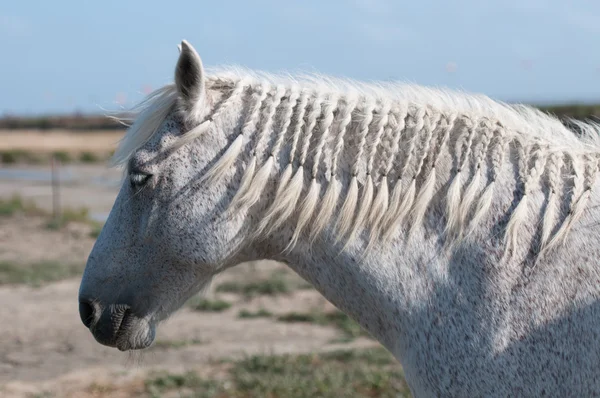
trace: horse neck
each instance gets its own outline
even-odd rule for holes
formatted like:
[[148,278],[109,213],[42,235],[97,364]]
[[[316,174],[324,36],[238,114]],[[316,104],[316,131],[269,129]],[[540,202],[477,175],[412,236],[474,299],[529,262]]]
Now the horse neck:
[[[448,186],[454,176],[453,169],[458,161],[452,151],[445,150],[438,156],[437,178],[434,196],[422,223],[413,232],[408,240],[405,233],[409,227],[401,227],[386,245],[371,247],[365,255],[365,250],[369,245],[369,229],[362,230],[354,241],[345,246],[346,242],[337,240],[334,217],[317,237],[311,236],[309,227],[295,238],[298,222],[297,216],[311,183],[312,174],[305,175],[305,184],[293,216],[282,223],[275,233],[263,235],[252,244],[252,259],[265,258],[285,262],[297,273],[312,284],[323,296],[358,322],[366,330],[375,337],[399,359],[405,349],[401,344],[409,344],[414,326],[409,324],[415,308],[421,307],[437,294],[436,289],[446,284],[449,279],[453,261],[460,261],[461,256],[454,258],[442,254],[446,219],[439,216],[446,211],[444,200]],[[512,163],[505,162],[496,177],[502,189],[497,190],[490,213],[494,213],[509,205],[512,193],[517,185]],[[498,215],[490,214],[473,232],[467,242],[475,240],[486,242],[477,253],[477,260],[492,262],[500,257],[493,254],[483,259],[484,246],[488,246],[490,253],[495,253],[492,246],[499,241],[493,231],[493,219]],[[262,220],[276,194],[279,185],[276,177],[265,189],[264,196],[266,200],[255,207],[253,216],[248,220]],[[352,176],[352,165],[348,161],[338,170],[343,189],[334,214],[339,214]],[[461,269],[466,274],[472,269],[473,278],[480,277],[482,270],[472,263],[465,263]],[[447,140],[452,144],[456,144],[461,133],[461,123],[457,123]],[[289,164],[284,154],[279,161],[273,175],[280,176]],[[322,176],[317,181],[325,186],[321,189],[319,199],[322,200],[329,180]],[[365,186],[366,164],[362,163],[363,173],[359,178],[361,193]],[[471,166],[463,175],[466,182],[471,181],[475,172]],[[421,187],[426,178],[420,175],[417,179],[417,187]],[[401,153],[397,160],[401,166],[407,161]],[[289,152],[289,146],[282,148],[282,153]],[[408,181],[403,183],[403,191],[407,190]],[[404,139],[409,142],[411,136],[410,131]],[[249,228],[254,231],[260,221]],[[288,243],[295,239],[295,243],[291,248]],[[527,233],[522,234],[523,239],[528,239]],[[465,255],[464,249],[457,249]]]
[[[382,113],[375,110],[371,119],[361,119],[362,108],[352,115],[344,137],[340,138],[340,127],[344,122],[344,111],[339,109],[330,125],[329,139],[323,141],[325,127],[313,132],[311,126],[320,122],[311,122],[310,107],[307,115],[301,115],[307,121],[294,137],[299,120],[293,120],[287,127],[288,134],[284,144],[276,154],[277,160],[270,173],[272,177],[263,187],[260,200],[248,210],[248,234],[255,239],[248,258],[267,258],[286,262],[298,273],[308,280],[326,297],[340,308],[351,314],[370,332],[394,350],[395,338],[386,332],[399,328],[388,311],[401,309],[402,295],[388,295],[399,286],[410,285],[406,290],[417,293],[422,282],[409,283],[410,275],[418,275],[414,260],[427,251],[437,250],[435,238],[427,237],[428,245],[418,245],[408,253],[401,254],[411,244],[403,245],[401,236],[394,236],[385,251],[385,262],[376,253],[380,248],[375,248],[365,257],[364,250],[369,243],[368,223],[356,233],[357,238],[344,248],[345,241],[338,242],[335,225],[354,177],[359,185],[357,213],[363,204],[365,187],[369,178],[374,182],[373,203],[385,183],[398,188],[402,195],[414,180],[417,188],[421,188],[434,168],[437,176],[434,192],[447,185],[457,161],[452,151],[442,149],[467,139],[465,132],[471,126],[467,119],[420,108],[406,107],[391,107],[386,120],[382,120]],[[307,217],[301,218],[312,187],[317,186],[317,203],[322,205],[330,185],[338,181],[342,189],[335,201],[332,214],[318,235],[312,235],[311,224],[318,223],[321,208],[318,204]],[[300,176],[300,193],[288,194],[284,201],[292,197],[293,208],[289,215],[285,207],[271,214],[279,189],[288,190],[295,176]],[[253,156],[251,152],[238,162],[242,185]],[[426,219],[427,227],[443,232],[443,219],[433,216]],[[258,175],[271,151],[266,146],[261,149],[262,157],[253,173]],[[265,141],[275,143],[282,133],[277,131]],[[414,240],[423,242],[423,232],[420,228],[413,236]],[[435,200],[432,204],[440,212],[441,201]],[[264,231],[270,227],[269,223],[279,225],[272,231]],[[286,126],[285,120],[279,120],[274,126]],[[266,219],[270,220],[266,226],[260,224]],[[258,140],[259,128],[253,139]],[[389,258],[396,258],[399,262],[392,262]]]
[[[333,111],[313,113],[309,103],[304,114],[284,118],[280,112],[262,136],[260,126],[248,139],[252,149],[239,158],[236,167],[243,187],[244,180],[254,182],[259,175],[264,179],[250,196],[243,191],[247,230],[250,245],[248,259],[266,258],[283,261],[315,286],[327,299],[349,314],[397,356],[401,356],[403,342],[410,344],[411,314],[432,302],[442,306],[460,299],[461,290],[447,288],[454,282],[479,294],[490,271],[509,274],[508,283],[516,283],[523,273],[522,260],[533,258],[531,252],[552,242],[552,233],[540,242],[538,226],[547,224],[554,236],[566,233],[572,220],[568,215],[580,211],[582,194],[594,183],[598,159],[550,149],[547,142],[521,135],[490,119],[458,114],[438,113],[429,108],[391,105],[387,120],[383,121],[382,105],[364,105],[350,116],[345,137],[340,138],[341,127],[346,119],[342,105]],[[396,224],[397,228],[385,245],[372,244],[373,209],[379,207],[384,219],[391,206],[402,206],[409,210]],[[354,182],[358,185],[352,217],[355,222],[364,207],[369,209],[351,242],[340,241],[336,223]],[[323,219],[319,217],[329,187],[336,182],[341,185],[330,215],[318,235],[311,235],[311,226]],[[551,218],[542,208],[551,192],[556,210]],[[387,202],[377,201],[385,183],[390,191]],[[277,196],[280,190],[291,205],[273,208],[274,204],[285,202]],[[478,214],[482,199],[487,197],[487,213]],[[369,182],[372,188],[371,197],[365,199]],[[446,251],[449,238],[456,243]],[[412,201],[404,200],[412,188]],[[285,104],[285,98],[274,107]],[[293,196],[289,191],[295,182]],[[508,251],[513,257],[502,257]],[[253,161],[254,169],[248,172]]]

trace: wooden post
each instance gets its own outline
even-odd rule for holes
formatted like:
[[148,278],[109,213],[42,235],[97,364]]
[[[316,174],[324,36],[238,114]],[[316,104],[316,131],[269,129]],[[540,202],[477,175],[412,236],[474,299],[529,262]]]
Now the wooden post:
[[57,224],[60,220],[61,213],[60,202],[60,192],[59,169],[60,164],[54,155],[52,155],[51,162],[51,167],[52,189],[53,211],[53,217]]

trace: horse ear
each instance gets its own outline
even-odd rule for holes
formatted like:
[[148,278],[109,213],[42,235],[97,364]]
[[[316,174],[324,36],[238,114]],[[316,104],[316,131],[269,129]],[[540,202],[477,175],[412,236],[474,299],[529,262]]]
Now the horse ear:
[[201,59],[196,51],[187,41],[183,40],[180,46],[180,53],[175,72],[175,82],[183,106],[190,116],[200,116],[198,111],[201,111],[205,96],[205,89],[204,72]]

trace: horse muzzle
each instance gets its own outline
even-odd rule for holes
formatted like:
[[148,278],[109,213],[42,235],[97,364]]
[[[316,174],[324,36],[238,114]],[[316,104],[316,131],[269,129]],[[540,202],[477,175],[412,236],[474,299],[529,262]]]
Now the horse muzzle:
[[115,347],[122,351],[149,348],[155,337],[155,325],[146,317],[141,317],[136,314],[128,304],[112,304],[103,306],[102,304],[96,301],[83,298],[79,298],[79,309],[80,317],[83,323],[91,332],[97,342],[110,347]]

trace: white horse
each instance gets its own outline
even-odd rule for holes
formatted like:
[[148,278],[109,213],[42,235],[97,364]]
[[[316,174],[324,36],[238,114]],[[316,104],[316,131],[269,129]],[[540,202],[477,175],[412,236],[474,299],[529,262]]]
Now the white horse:
[[196,51],[184,40],[175,72],[175,83],[157,90],[135,110],[134,121],[115,155],[116,163],[127,166],[128,179],[124,182],[108,220],[88,260],[80,290],[80,315],[98,342],[124,350],[147,348],[154,340],[156,326],[225,269],[247,260],[272,259],[283,261],[359,323],[402,363],[409,386],[416,397],[539,396],[591,396],[600,394],[600,214],[597,175],[600,150],[598,126],[579,123],[577,135],[552,118],[530,108],[505,105],[486,98],[396,84],[371,85],[316,77],[280,77],[233,69],[206,74]]

